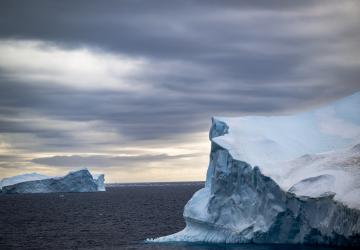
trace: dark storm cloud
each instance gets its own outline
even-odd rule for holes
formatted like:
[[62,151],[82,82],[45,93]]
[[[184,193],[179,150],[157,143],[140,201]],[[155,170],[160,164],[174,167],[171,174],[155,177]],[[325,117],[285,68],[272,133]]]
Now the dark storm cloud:
[[[220,22],[211,18],[214,14],[234,10],[263,10],[284,11],[309,6],[310,1],[303,1],[296,3],[287,4],[280,1],[158,1],[109,1],[105,4],[98,1],[50,1],[46,0],[33,2],[13,1],[2,1],[0,31],[2,37],[13,37],[39,39],[55,41],[70,46],[88,44],[140,55],[171,56],[187,58],[189,56],[207,55],[208,49],[216,49],[223,45],[215,43],[220,40],[229,38],[235,34],[233,30],[227,27],[239,28],[240,22],[225,21]],[[205,40],[209,35],[216,39],[214,43]],[[193,22],[191,20],[198,16],[203,21]]]
[[[91,89],[77,88],[77,82],[66,86],[49,82],[39,83],[8,76],[8,69],[0,68],[0,133],[29,133],[41,138],[59,139],[42,143],[45,147],[70,148],[76,145],[90,145],[91,141],[72,138],[73,129],[46,126],[37,121],[37,116],[51,120],[83,122],[102,121],[91,128],[97,131],[112,131],[121,135],[121,140],[108,142],[108,144],[121,143],[125,144],[143,140],[164,140],[173,135],[185,136],[208,129],[211,115],[271,114],[289,112],[305,109],[360,90],[360,63],[352,63],[347,59],[349,55],[358,59],[359,29],[359,5],[357,1],[340,4],[336,1],[115,1],[98,1],[2,1],[0,11],[0,38],[15,41],[37,40],[42,42],[39,50],[48,51],[46,45],[53,46],[65,51],[75,51],[83,47],[100,54],[108,53],[143,59],[148,62],[147,68],[130,77],[129,82],[140,82],[147,87],[135,91],[114,89]],[[15,76],[23,74],[22,70],[15,70]],[[41,75],[41,71],[33,73]]]
[[[265,113],[278,111],[284,109],[281,104],[272,100],[273,96],[281,98],[284,103],[287,97],[291,100],[306,97],[310,92],[287,90],[275,90],[271,88],[263,88],[267,91],[262,92],[251,89],[236,90],[230,89],[219,89],[216,94],[206,91],[193,92],[194,96],[189,96],[185,93],[170,97],[161,97],[149,94],[117,93],[110,91],[95,92],[91,91],[78,91],[69,89],[52,87],[34,87],[27,89],[22,84],[10,83],[10,88],[24,89],[27,98],[22,98],[23,93],[7,91],[6,83],[1,86],[3,90],[0,94],[0,103],[4,108],[0,113],[11,113],[16,114],[17,110],[24,109],[17,115],[21,120],[9,121],[0,119],[0,133],[33,133],[40,137],[54,137],[62,140],[61,145],[80,143],[71,141],[71,136],[68,129],[61,130],[39,125],[37,121],[22,121],[21,117],[28,111],[34,109],[50,119],[70,120],[83,122],[97,120],[107,121],[109,127],[102,125],[101,130],[116,129],[122,134],[130,139],[154,139],[179,133],[187,133],[203,131],[209,127],[210,117],[215,114],[226,114]],[[17,100],[15,104],[11,104],[12,100]]]
[[100,155],[82,156],[78,155],[64,156],[57,156],[49,157],[37,158],[30,160],[34,163],[45,165],[53,166],[66,167],[77,167],[81,166],[94,167],[109,167],[113,166],[120,167],[132,167],[140,164],[163,161],[180,159],[193,157],[198,155],[192,154],[184,154],[171,156],[166,154],[160,154],[156,155],[147,155],[125,156],[106,156]]

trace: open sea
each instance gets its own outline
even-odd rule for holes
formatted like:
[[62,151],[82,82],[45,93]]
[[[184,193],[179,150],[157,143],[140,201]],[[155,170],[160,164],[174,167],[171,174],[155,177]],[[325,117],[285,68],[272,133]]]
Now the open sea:
[[0,250],[13,249],[121,249],[128,250],[132,249],[157,250],[216,250],[220,249],[243,250],[290,250],[335,249],[328,247],[318,247],[286,245],[255,245],[251,244],[237,245],[176,244],[147,244],[143,242],[147,238],[153,238],[174,233],[184,228],[185,224],[182,215],[184,206],[195,191],[203,187],[203,183],[164,183],[160,184],[134,184],[112,185],[108,187],[106,192],[87,193],[35,194],[0,195]]

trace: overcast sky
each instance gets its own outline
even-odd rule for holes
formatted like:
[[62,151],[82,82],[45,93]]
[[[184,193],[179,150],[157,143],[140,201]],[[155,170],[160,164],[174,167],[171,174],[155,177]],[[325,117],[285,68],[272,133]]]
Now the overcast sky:
[[204,180],[207,166],[209,145],[207,133],[212,116],[227,116],[291,114],[317,107],[360,90],[360,1],[352,1],[155,1],[24,1],[10,0],[0,2],[0,178],[24,172],[37,172],[56,176],[78,167],[87,167],[91,170],[105,173],[107,182]]

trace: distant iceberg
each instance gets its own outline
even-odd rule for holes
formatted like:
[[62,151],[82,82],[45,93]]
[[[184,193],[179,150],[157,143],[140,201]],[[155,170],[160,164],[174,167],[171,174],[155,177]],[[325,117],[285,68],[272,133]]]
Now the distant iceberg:
[[8,194],[12,193],[45,193],[68,192],[90,192],[105,191],[104,178],[103,174],[96,175],[92,175],[87,169],[81,169],[81,170],[69,172],[67,175],[59,177],[49,177],[44,175],[36,174],[38,173],[25,174],[7,178],[5,178],[0,182],[1,186],[1,191]]
[[209,136],[211,143],[210,161],[207,173],[205,188],[196,192],[186,205],[183,213],[186,223],[186,228],[177,233],[155,239],[149,239],[148,242],[175,242],[180,241],[218,243],[271,243],[349,245],[360,245],[360,94],[358,93],[326,107],[314,111],[292,116],[225,118],[213,118]]

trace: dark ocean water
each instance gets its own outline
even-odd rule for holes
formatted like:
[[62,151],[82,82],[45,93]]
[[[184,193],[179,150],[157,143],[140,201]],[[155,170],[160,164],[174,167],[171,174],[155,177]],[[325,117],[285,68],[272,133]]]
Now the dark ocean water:
[[173,233],[182,229],[185,225],[182,217],[183,207],[195,191],[201,188],[204,184],[196,183],[190,184],[144,185],[131,186],[127,185],[108,187],[106,192],[88,193],[40,194],[0,195],[0,249],[117,249],[138,249],[153,250],[157,249],[176,250],[190,249],[195,250],[213,250],[217,249],[246,250],[273,250],[278,249],[282,250],[289,249],[293,250],[330,249],[335,248],[296,246],[262,245],[211,245],[189,244],[145,244],[144,239],[153,238]]

